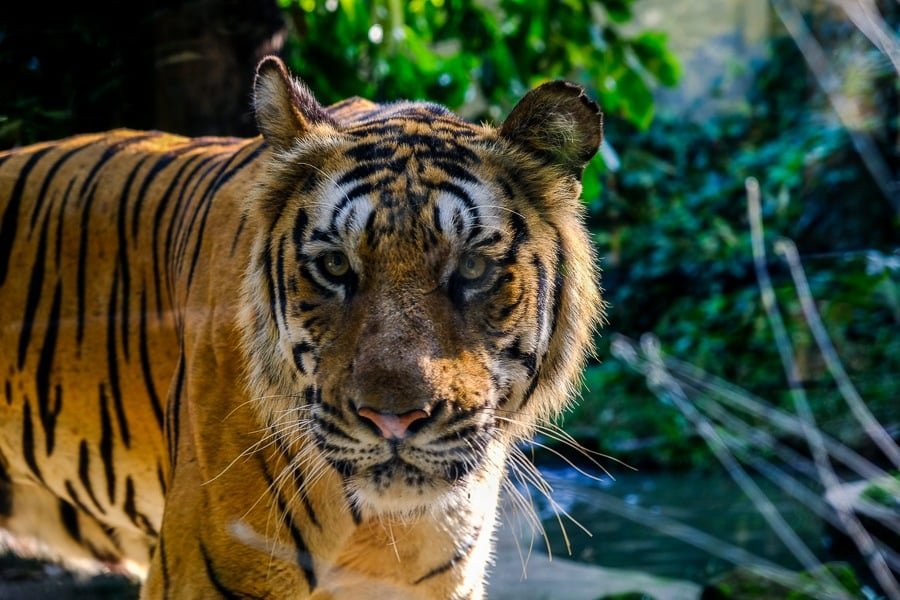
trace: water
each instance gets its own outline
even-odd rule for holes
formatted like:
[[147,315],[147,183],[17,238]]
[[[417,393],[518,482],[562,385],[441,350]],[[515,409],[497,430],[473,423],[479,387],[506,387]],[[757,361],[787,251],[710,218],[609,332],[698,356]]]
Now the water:
[[[589,479],[571,468],[541,471],[553,488],[554,501],[592,533],[590,537],[563,517],[572,547],[572,559],[602,566],[638,570],[653,574],[703,583],[734,566],[726,557],[743,562],[756,557],[789,569],[802,568],[756,508],[727,474],[719,472],[635,473],[616,474],[616,481],[604,476],[600,481]],[[828,540],[823,522],[807,508],[766,481],[758,480],[758,484],[787,522],[820,560],[828,560]],[[548,501],[535,497],[554,555],[567,556],[566,542]]]

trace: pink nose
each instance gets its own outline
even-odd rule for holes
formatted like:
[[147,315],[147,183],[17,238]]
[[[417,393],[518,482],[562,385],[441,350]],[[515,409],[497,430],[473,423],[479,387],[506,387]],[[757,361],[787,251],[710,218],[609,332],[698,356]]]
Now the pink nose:
[[367,419],[376,425],[385,439],[403,439],[408,433],[408,429],[411,424],[417,421],[428,418],[430,415],[426,411],[420,410],[415,410],[399,415],[388,413],[382,413],[366,407],[358,409],[358,415],[363,418]]

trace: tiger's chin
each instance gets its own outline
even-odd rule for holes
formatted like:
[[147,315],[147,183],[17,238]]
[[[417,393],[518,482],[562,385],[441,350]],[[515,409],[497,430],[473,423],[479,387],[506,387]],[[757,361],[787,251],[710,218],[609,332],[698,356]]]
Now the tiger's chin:
[[347,489],[356,505],[363,513],[384,516],[415,517],[428,513],[441,512],[457,505],[467,497],[467,477],[449,477],[443,473],[438,475],[430,474],[401,461],[392,461],[387,464],[376,465],[365,470],[346,480]]

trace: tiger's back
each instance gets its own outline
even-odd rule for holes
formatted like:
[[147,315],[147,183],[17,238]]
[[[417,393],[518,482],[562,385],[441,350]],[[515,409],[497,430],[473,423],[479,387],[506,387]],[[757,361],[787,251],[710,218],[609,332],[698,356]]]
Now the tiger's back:
[[0,461],[5,490],[0,525],[17,534],[41,540],[68,558],[81,558],[115,565],[128,558],[145,568],[162,516],[167,466],[164,432],[166,398],[179,354],[170,265],[197,251],[187,242],[202,224],[200,197],[209,195],[234,153],[248,144],[243,140],[215,139],[193,140],[165,134],[123,131],[72,138],[10,152],[0,157],[0,228],[0,311],[4,316],[0,337],[4,400],[0,406]]

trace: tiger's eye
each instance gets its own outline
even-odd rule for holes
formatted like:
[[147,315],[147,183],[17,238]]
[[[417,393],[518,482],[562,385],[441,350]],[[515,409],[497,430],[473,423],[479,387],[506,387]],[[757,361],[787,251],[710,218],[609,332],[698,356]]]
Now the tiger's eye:
[[326,254],[322,263],[329,274],[335,277],[341,277],[347,274],[350,269],[349,261],[347,257],[344,253],[337,251],[333,251]]
[[473,253],[466,253],[461,259],[459,263],[458,272],[463,279],[470,280],[474,280],[480,278],[485,272],[487,265],[487,261],[483,256]]

